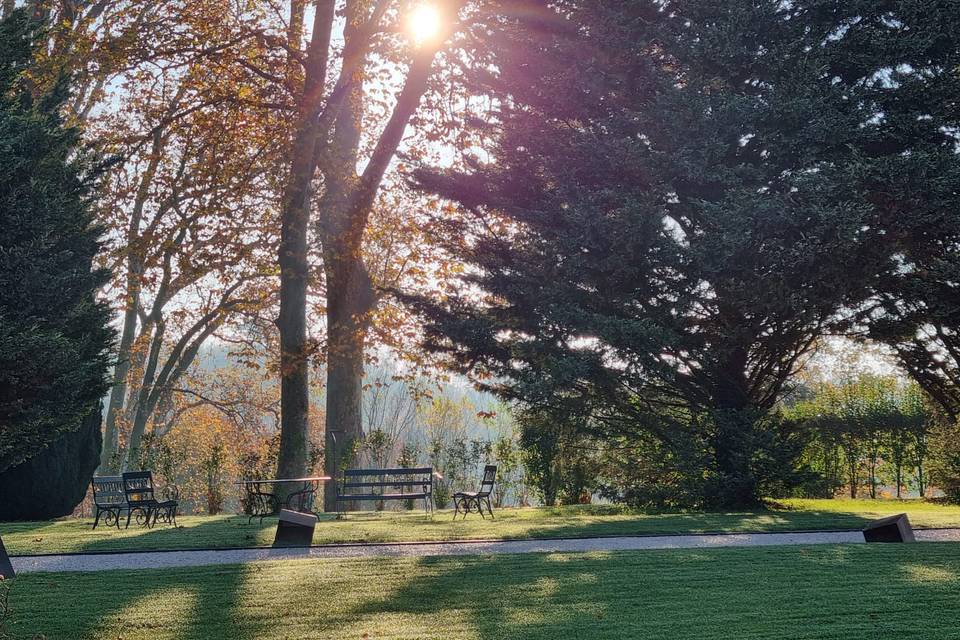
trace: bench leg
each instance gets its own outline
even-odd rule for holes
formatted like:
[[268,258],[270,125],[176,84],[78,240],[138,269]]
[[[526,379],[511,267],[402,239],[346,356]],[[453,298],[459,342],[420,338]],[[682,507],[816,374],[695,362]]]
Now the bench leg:
[[486,503],[488,512],[491,517],[491,519],[494,519],[494,516],[492,510],[490,497],[488,495],[486,498]]
[[96,510],[95,520],[93,524],[92,529],[96,529],[102,514],[101,510],[97,507]]

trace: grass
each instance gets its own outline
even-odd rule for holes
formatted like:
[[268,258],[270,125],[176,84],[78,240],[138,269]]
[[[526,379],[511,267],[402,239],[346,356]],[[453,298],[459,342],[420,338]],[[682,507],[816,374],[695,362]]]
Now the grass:
[[960,544],[926,543],[913,545],[866,545],[687,550],[603,553],[293,561],[234,566],[78,574],[25,574],[15,579],[12,592],[13,622],[7,626],[14,637],[72,640],[187,640],[455,638],[469,640],[582,638],[737,639],[957,638],[956,616],[960,608]]
[[[351,514],[341,521],[325,516],[316,529],[314,544],[353,542],[428,541],[468,539],[508,539],[733,531],[778,531],[824,529],[857,529],[874,518],[906,511],[917,527],[960,527],[960,506],[948,506],[918,501],[862,500],[783,500],[768,511],[729,513],[644,514],[610,506],[510,509],[497,510],[495,521],[482,520],[474,514],[465,521],[452,522],[450,512],[439,512],[431,519],[418,512],[392,512]],[[250,525],[243,516],[183,516],[179,528],[159,526],[149,530],[137,527],[119,531],[102,525],[95,530],[90,529],[91,520],[65,519],[47,522],[0,523],[0,533],[9,553],[15,555],[65,552],[269,546],[272,542],[277,519],[266,519],[261,527],[256,520]]]

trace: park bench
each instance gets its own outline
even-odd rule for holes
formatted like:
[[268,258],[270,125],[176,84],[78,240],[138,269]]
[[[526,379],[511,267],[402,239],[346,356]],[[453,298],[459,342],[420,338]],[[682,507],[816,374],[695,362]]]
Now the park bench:
[[148,471],[126,472],[122,476],[124,492],[127,504],[127,518],[126,525],[128,529],[132,515],[136,514],[136,521],[150,528],[159,521],[176,526],[176,516],[178,507],[177,490],[173,488],[163,501],[156,499],[152,472]]
[[115,526],[119,529],[120,516],[128,509],[122,476],[95,476],[92,480],[93,498],[95,510],[95,520],[93,524],[93,530],[97,527],[102,516],[107,526]]
[[485,504],[489,515],[493,518],[490,497],[494,487],[497,469],[496,465],[485,465],[479,491],[469,492],[462,491],[454,494],[453,499],[455,508],[454,521],[459,513],[463,513],[464,520],[467,514],[474,510],[484,518],[483,505]]
[[345,470],[341,481],[337,487],[336,501],[339,517],[343,516],[345,504],[355,501],[389,501],[424,500],[425,511],[430,515],[433,510],[432,494],[435,474],[432,467],[415,468],[369,469],[353,469]]

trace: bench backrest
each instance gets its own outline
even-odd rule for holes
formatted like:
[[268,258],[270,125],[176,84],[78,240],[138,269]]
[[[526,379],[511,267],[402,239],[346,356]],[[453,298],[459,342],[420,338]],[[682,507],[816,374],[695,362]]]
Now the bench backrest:
[[400,493],[418,493],[432,494],[434,476],[432,467],[422,467],[420,468],[362,469],[353,469],[345,470],[339,489],[340,495],[363,494],[374,494],[383,493],[386,488],[400,489]]
[[93,496],[94,504],[102,508],[108,508],[121,506],[125,506],[127,502],[122,476],[95,476],[92,480]]
[[144,502],[150,502],[155,500],[152,472],[148,471],[138,471],[136,472],[127,472],[122,475],[125,495],[128,503],[133,504]]
[[488,496],[492,493],[494,486],[496,477],[497,465],[487,465],[485,466],[480,488],[478,492],[479,496],[484,497]]

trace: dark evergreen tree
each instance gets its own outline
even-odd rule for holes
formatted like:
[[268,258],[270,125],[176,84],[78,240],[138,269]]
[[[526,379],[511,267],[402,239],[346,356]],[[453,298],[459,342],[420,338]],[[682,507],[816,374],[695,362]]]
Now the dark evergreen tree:
[[[461,366],[491,375],[496,390],[544,414],[585,417],[591,432],[621,452],[655,448],[655,477],[678,471],[698,483],[688,502],[720,506],[747,506],[784,481],[802,447],[773,411],[787,384],[824,331],[845,329],[896,263],[890,235],[897,212],[877,189],[911,168],[911,148],[944,141],[917,119],[886,128],[884,107],[897,101],[899,65],[925,39],[939,42],[947,28],[918,15],[938,2],[648,1],[631,2],[529,2],[507,18],[492,19],[478,29],[477,62],[466,72],[469,89],[491,95],[499,106],[488,127],[496,141],[490,162],[476,162],[465,172],[419,171],[419,185],[459,203],[462,215],[437,222],[446,248],[469,263],[461,292],[440,302],[414,301],[428,317],[428,347],[450,354]],[[904,28],[893,10],[906,10],[921,34],[907,43],[877,34]]]
[[28,73],[34,55],[42,41],[38,25],[20,9],[0,23],[0,496],[0,519],[40,518],[68,514],[82,498],[98,461],[100,400],[106,389],[105,376],[112,337],[107,306],[95,301],[95,291],[106,282],[106,272],[92,267],[101,231],[94,225],[90,202],[97,165],[80,148],[79,131],[64,124],[59,111],[68,93],[66,80],[44,95],[34,96]]
[[855,87],[853,94],[876,114],[863,127],[868,143],[864,145],[855,170],[870,203],[878,212],[885,232],[882,248],[889,258],[872,297],[864,307],[868,336],[892,346],[902,365],[954,420],[960,416],[960,161],[960,2],[939,0],[882,1],[860,0],[854,2],[811,4],[839,25],[830,44],[832,72],[844,83]]

